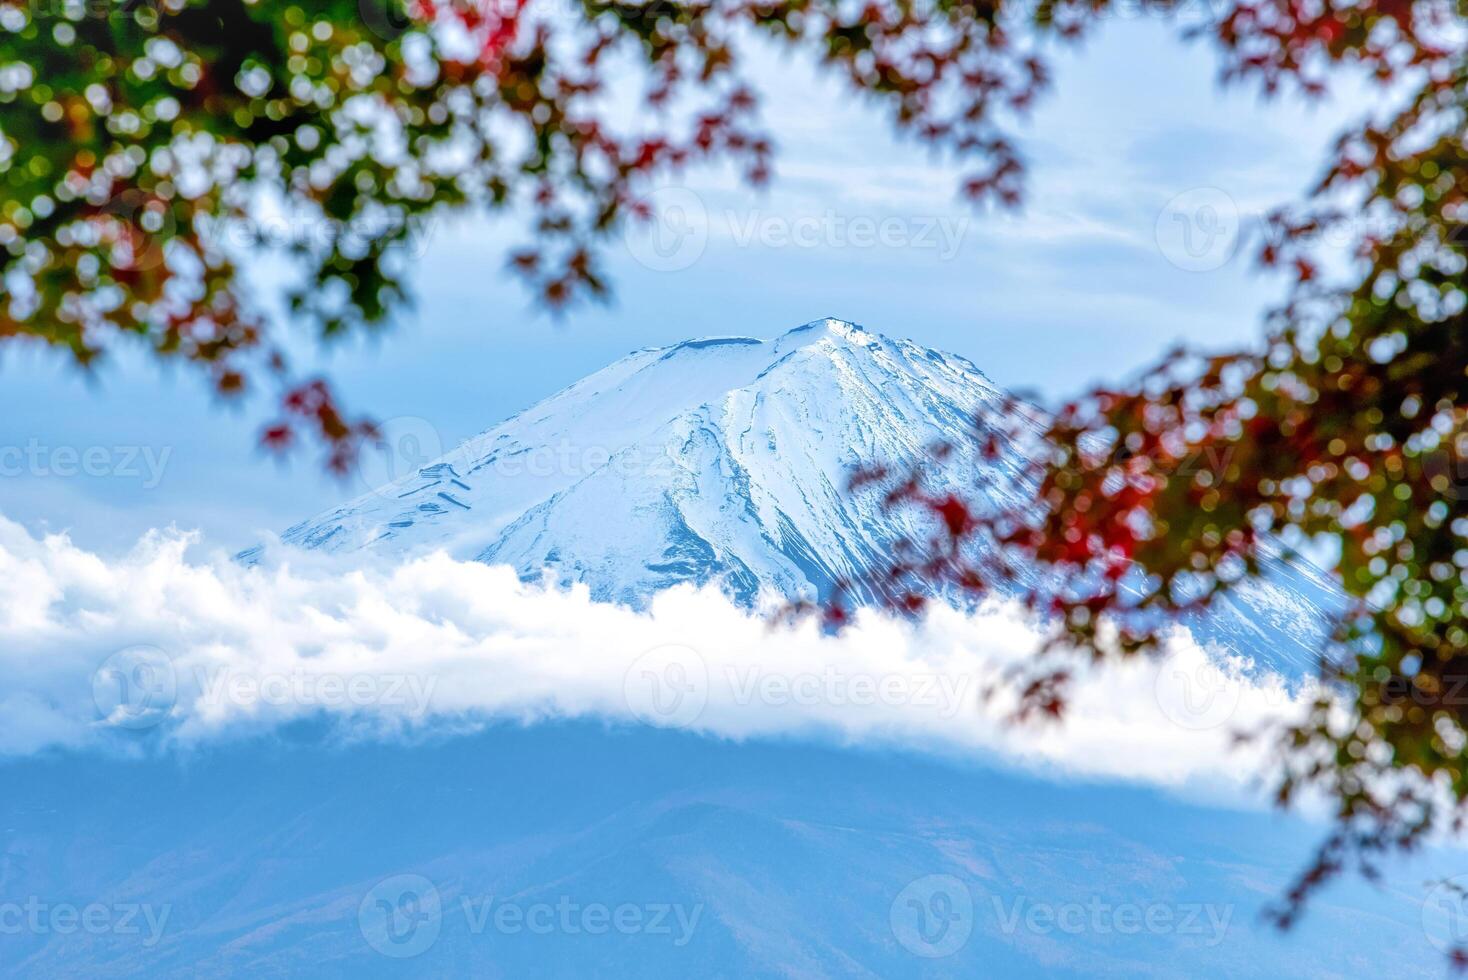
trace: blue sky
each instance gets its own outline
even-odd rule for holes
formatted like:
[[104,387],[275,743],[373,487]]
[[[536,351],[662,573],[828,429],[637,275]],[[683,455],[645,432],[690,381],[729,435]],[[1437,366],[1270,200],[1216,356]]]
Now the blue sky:
[[[999,383],[1055,399],[1091,381],[1121,378],[1178,340],[1214,348],[1238,344],[1258,335],[1260,312],[1279,297],[1282,283],[1252,270],[1248,246],[1230,252],[1236,228],[1247,235],[1268,206],[1297,198],[1318,171],[1331,134],[1360,110],[1347,98],[1308,107],[1291,98],[1266,103],[1251,89],[1220,90],[1210,49],[1177,40],[1177,23],[1140,17],[1115,19],[1085,46],[1056,51],[1056,88],[1018,133],[1031,166],[1028,202],[1017,216],[974,212],[956,196],[958,172],[917,145],[896,139],[887,119],[803,62],[762,52],[755,61],[766,99],[765,118],[779,145],[776,181],[767,192],[751,192],[726,171],[697,172],[659,200],[696,208],[708,237],[695,259],[669,271],[646,267],[646,240],[613,241],[607,255],[617,293],[611,305],[578,309],[559,321],[536,309],[502,270],[506,249],[520,239],[516,220],[475,217],[428,228],[413,275],[419,303],[379,337],[342,344],[320,359],[354,407],[405,426],[445,449],[633,349],[709,334],[771,336],[818,316],[833,315],[969,357]],[[0,446],[12,450],[0,481],[0,512],[33,528],[70,529],[79,542],[105,549],[123,548],[152,526],[200,528],[209,543],[234,550],[364,489],[368,477],[330,478],[307,453],[281,466],[256,450],[265,402],[220,407],[197,378],[118,357],[94,379],[83,379],[51,353],[12,349],[0,354]],[[1195,234],[1218,228],[1222,243],[1195,261],[1179,250],[1184,226],[1210,204],[1227,213]],[[262,296],[277,286],[278,269],[257,269]],[[856,228],[886,226],[886,244],[866,242]],[[57,450],[108,462],[83,468]],[[1186,215],[1165,213],[1180,193]],[[57,475],[84,468],[106,475]]]

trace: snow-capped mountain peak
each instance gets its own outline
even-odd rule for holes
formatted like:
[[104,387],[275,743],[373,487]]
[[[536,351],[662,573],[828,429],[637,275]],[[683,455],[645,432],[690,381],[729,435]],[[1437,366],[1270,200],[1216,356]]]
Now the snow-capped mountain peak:
[[838,579],[859,573],[911,528],[846,490],[850,475],[859,465],[917,459],[936,443],[963,439],[980,404],[1001,394],[969,361],[875,333],[849,321],[824,317],[770,340],[719,336],[637,351],[532,406],[397,481],[287,530],[283,540],[309,548],[401,554],[441,548],[458,557],[513,565],[528,578],[549,570],[560,582],[585,581],[597,597],[639,604],[670,583],[719,581],[740,601],[752,601],[762,589],[785,597],[821,595]]
[[780,339],[800,343],[816,343],[826,340],[841,340],[860,346],[870,346],[877,343],[877,337],[856,324],[851,322],[832,317],[828,317],[807,323],[791,330]]
[[[897,540],[915,536],[914,516],[885,509],[875,495],[850,492],[850,476],[861,466],[923,462],[936,444],[966,445],[981,407],[997,407],[1007,397],[967,359],[880,334],[848,321],[824,317],[769,340],[741,337],[704,338],[633,352],[380,488],[292,527],[281,537],[290,544],[337,553],[407,555],[441,549],[460,559],[512,565],[524,578],[586,584],[596,599],[642,606],[659,590],[678,583],[714,583],[747,606],[769,598],[815,598],[883,563]],[[1198,634],[1267,662],[1300,666],[1311,658],[1331,596],[1321,579],[1275,561],[1274,580],[1241,589],[1223,611],[1194,626]],[[981,463],[970,452],[944,464],[943,476],[1002,505],[1022,504],[1030,496],[1019,457]]]

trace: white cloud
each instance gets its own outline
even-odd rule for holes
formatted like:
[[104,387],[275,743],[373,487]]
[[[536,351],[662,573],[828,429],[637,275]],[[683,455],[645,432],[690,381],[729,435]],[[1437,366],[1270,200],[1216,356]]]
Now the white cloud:
[[500,719],[569,717],[675,725],[722,738],[809,735],[855,744],[898,745],[1050,772],[1234,792],[1260,772],[1258,757],[1231,749],[1231,733],[1299,708],[1281,678],[1247,672],[1177,634],[1166,662],[1115,666],[1078,684],[1064,723],[1014,728],[979,702],[985,683],[1033,652],[1036,634],[1019,607],[995,601],[973,615],[937,608],[916,625],[869,613],[837,637],[812,625],[773,626],[768,618],[738,609],[713,589],[672,588],[645,613],[591,601],[585,589],[567,591],[522,584],[511,570],[433,556],[402,564],[368,566],[296,552],[250,569],[221,556],[197,559],[198,538],[173,531],[151,533],[126,555],[106,560],[59,536],[38,537],[0,517],[0,754],[27,754],[49,747],[147,748],[234,737],[321,713],[371,737],[454,729]]

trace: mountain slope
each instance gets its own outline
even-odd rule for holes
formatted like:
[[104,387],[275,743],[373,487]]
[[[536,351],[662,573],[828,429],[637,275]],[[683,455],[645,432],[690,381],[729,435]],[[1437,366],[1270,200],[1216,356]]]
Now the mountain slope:
[[835,581],[861,572],[910,528],[869,499],[846,492],[850,473],[861,464],[918,460],[937,442],[964,440],[981,405],[1003,396],[969,361],[891,340],[836,319],[807,324],[771,342],[734,338],[693,341],[634,353],[481,434],[438,461],[405,478],[287,530],[284,541],[334,552],[369,551],[401,555],[441,547],[457,557],[511,565],[530,578],[549,568],[560,582],[587,582],[597,598],[640,604],[659,589],[676,582],[720,582],[739,600],[751,603],[762,588],[784,597],[824,595]]
[[[806,324],[770,341],[741,338],[704,339],[635,352],[475,437],[442,458],[393,483],[286,530],[284,542],[329,552],[404,555],[440,548],[461,559],[512,565],[524,578],[588,584],[595,598],[640,606],[669,584],[716,582],[737,601],[752,606],[762,596],[820,598],[837,583],[878,565],[897,540],[914,535],[913,517],[884,509],[875,495],[848,492],[849,477],[858,466],[922,461],[936,443],[965,444],[980,408],[997,406],[1006,396],[970,362],[832,318]],[[1332,596],[1328,582],[1304,570],[1274,561],[1271,582],[1252,586],[1196,627],[1200,635],[1269,665],[1299,669],[1311,661]],[[1015,448],[1005,457],[981,464],[968,453],[942,465],[947,479],[998,504],[1012,505],[1030,497]]]

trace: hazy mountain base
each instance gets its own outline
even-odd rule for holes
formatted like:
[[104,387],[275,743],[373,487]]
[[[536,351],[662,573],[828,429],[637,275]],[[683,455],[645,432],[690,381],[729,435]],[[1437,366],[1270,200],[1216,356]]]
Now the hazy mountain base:
[[[1194,808],[1145,789],[1051,784],[954,761],[775,740],[737,744],[674,732],[575,723],[510,726],[422,744],[338,743],[316,725],[299,726],[272,738],[131,761],[71,754],[0,763],[5,834],[0,867],[0,907],[28,901],[147,908],[165,923],[157,942],[140,913],[133,933],[7,930],[0,938],[0,973],[14,977],[209,976],[751,977],[1385,976],[1441,976],[1444,961],[1421,930],[1421,881],[1462,864],[1461,855],[1428,852],[1379,891],[1345,879],[1320,897],[1296,931],[1282,936],[1257,918],[1315,839],[1318,829],[1277,815]],[[441,911],[425,919],[424,895],[405,910],[396,946],[371,930],[383,879],[407,874],[428,879]],[[586,915],[591,906],[623,911],[622,928]]]

